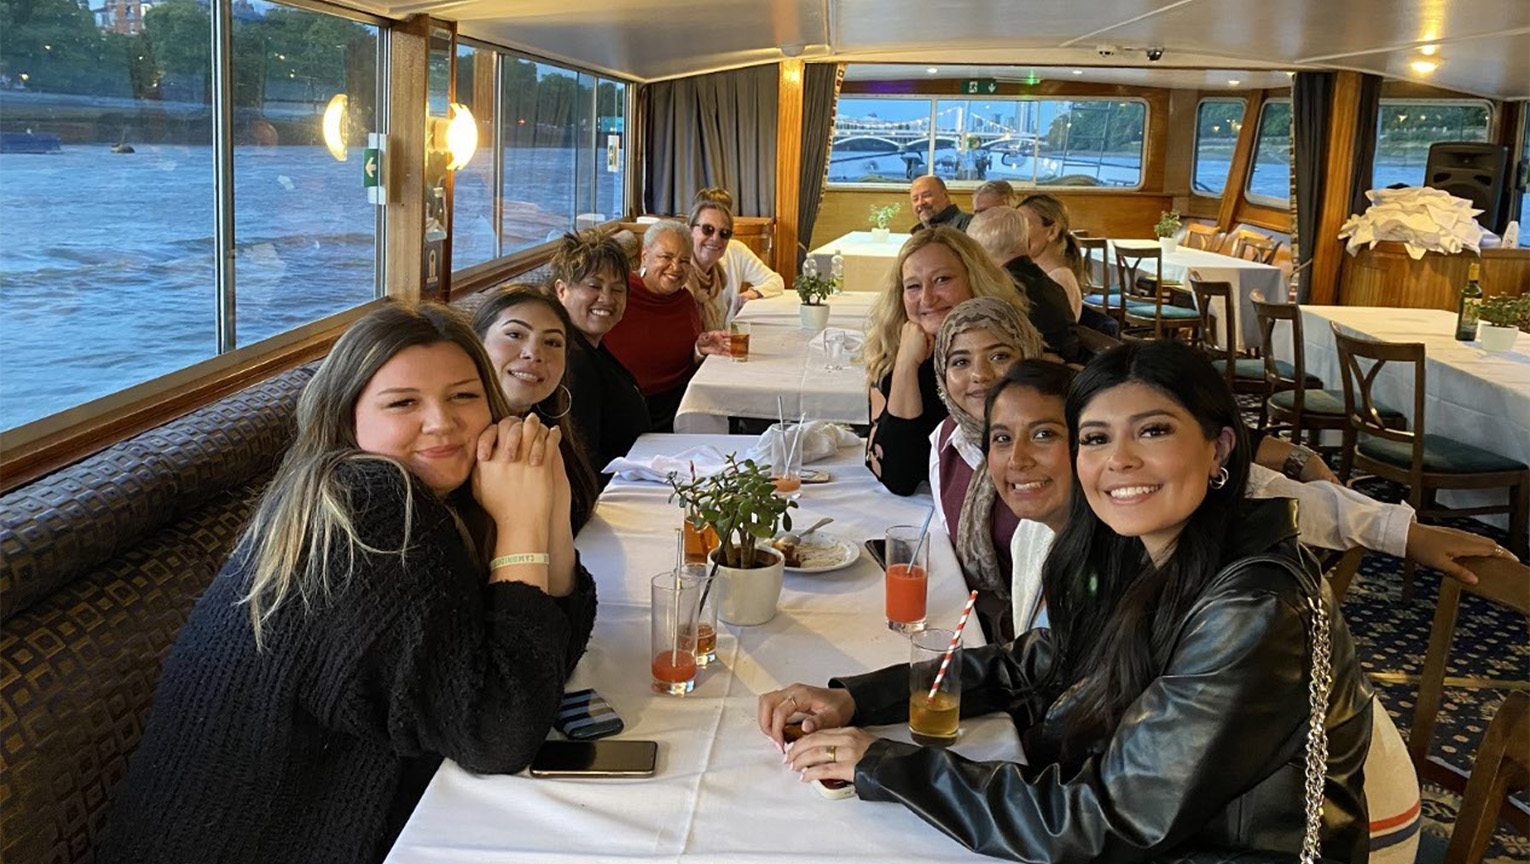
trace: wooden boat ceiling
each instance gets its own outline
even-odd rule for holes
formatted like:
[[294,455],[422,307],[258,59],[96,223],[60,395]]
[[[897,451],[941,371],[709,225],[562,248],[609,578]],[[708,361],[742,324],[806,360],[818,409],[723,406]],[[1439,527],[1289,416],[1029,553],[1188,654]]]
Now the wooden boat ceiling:
[[[1530,0],[1024,0],[613,0],[360,0],[360,6],[393,18],[423,13],[457,21],[461,34],[638,81],[650,81],[776,61],[793,54],[807,59],[935,65],[951,64],[1224,69],[1239,70],[1321,68],[1358,70],[1498,99],[1530,99]],[[1426,58],[1439,64],[1430,75],[1413,71],[1409,65]],[[1141,49],[1162,46],[1163,60],[1150,65]],[[1101,58],[1095,48],[1104,43],[1122,48],[1113,58]]]

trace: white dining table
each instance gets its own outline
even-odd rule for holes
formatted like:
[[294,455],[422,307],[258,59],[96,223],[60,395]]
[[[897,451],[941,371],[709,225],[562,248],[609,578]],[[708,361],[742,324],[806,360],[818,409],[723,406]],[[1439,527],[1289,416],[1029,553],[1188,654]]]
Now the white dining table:
[[[598,689],[627,723],[619,738],[659,742],[658,773],[647,779],[534,779],[525,774],[476,777],[449,760],[441,765],[386,860],[389,864],[615,862],[756,862],[853,861],[893,863],[983,861],[897,804],[824,799],[782,764],[781,755],[756,727],[757,696],[795,681],[823,684],[832,676],[861,673],[908,660],[909,642],[885,627],[882,571],[865,555],[844,570],[814,575],[788,574],[776,617],[751,628],[722,624],[716,661],[701,671],[695,691],[683,697],[657,695],[649,689],[649,577],[671,567],[680,509],[668,501],[668,486],[614,479],[600,498],[593,519],[576,538],[582,561],[598,583],[599,610],[590,644],[567,686]],[[802,525],[824,515],[836,517],[828,530],[855,542],[882,535],[891,524],[920,524],[932,506],[928,494],[901,498],[886,492],[862,465],[859,447],[851,447],[813,465],[830,471],[832,482],[805,487],[793,517]],[[931,534],[928,607],[932,626],[954,626],[968,593],[946,537]],[[1019,738],[1005,714],[964,719],[955,751],[973,759],[1020,759]],[[648,435],[636,442],[633,457],[671,454],[703,443],[742,453],[754,445],[754,437]],[[889,738],[908,741],[907,725],[872,730]],[[967,644],[981,643],[980,628],[967,627]]]
[[[1331,324],[1336,324],[1348,334],[1378,341],[1423,343],[1426,354],[1425,424],[1427,433],[1442,435],[1530,464],[1530,335],[1521,334],[1511,352],[1488,352],[1477,342],[1458,342],[1454,337],[1456,313],[1434,309],[1335,306],[1302,306],[1305,371],[1322,379],[1327,389],[1342,389],[1342,378]],[[1374,397],[1406,414],[1413,429],[1414,379],[1411,366],[1389,363],[1379,372],[1373,388]],[[1447,506],[1466,507],[1504,502],[1502,490],[1464,491],[1441,492],[1440,501]],[[1292,359],[1290,327],[1275,328],[1276,357]],[[1489,520],[1504,526],[1507,521],[1500,517]]]
[[[1180,246],[1174,252],[1163,256],[1163,279],[1187,285],[1190,273],[1204,281],[1227,282],[1238,304],[1235,347],[1240,350],[1261,346],[1261,332],[1251,297],[1252,292],[1260,292],[1266,302],[1285,303],[1288,299],[1284,273],[1280,268],[1218,253]],[[1115,249],[1153,249],[1159,246],[1157,240],[1122,239],[1109,241],[1108,251],[1112,285],[1117,280]],[[1212,314],[1216,319],[1217,330],[1211,342],[1219,344],[1225,326],[1223,304],[1219,297],[1212,300]],[[1098,260],[1092,259],[1092,274],[1097,281],[1103,277]],[[1145,262],[1139,269],[1139,275],[1151,275],[1155,272],[1150,262]]]
[[820,273],[829,274],[833,255],[838,252],[844,260],[844,291],[849,292],[880,292],[885,286],[888,272],[894,265],[903,245],[909,238],[908,232],[894,230],[884,239],[880,239],[870,231],[853,231],[820,246],[809,253],[816,261]]
[[[733,320],[762,324],[771,324],[787,326],[800,326],[800,300],[795,292],[789,290],[780,295],[746,302],[735,315]],[[876,297],[873,293],[856,292],[831,295],[826,302],[830,310],[829,326],[862,330]]]
[[[783,413],[787,418],[805,417],[862,426],[870,423],[865,368],[855,364],[847,350],[845,367],[829,371],[825,349],[813,340],[820,334],[803,329],[793,320],[792,324],[752,321],[748,361],[739,363],[725,356],[708,356],[691,379],[679,405],[673,425],[675,433],[727,433],[729,417],[775,420]],[[743,309],[777,300],[772,298],[748,302]],[[853,315],[843,321],[859,333]]]

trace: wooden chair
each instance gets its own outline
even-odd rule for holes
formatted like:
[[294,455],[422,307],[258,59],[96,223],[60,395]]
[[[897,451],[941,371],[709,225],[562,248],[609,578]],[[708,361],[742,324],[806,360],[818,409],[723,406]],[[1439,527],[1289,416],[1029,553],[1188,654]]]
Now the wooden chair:
[[1232,256],[1272,266],[1276,255],[1283,244],[1257,232],[1241,231],[1236,235],[1231,252]]
[[[1238,332],[1236,301],[1230,283],[1223,281],[1204,281],[1191,274],[1189,283],[1200,318],[1202,346],[1211,359],[1212,365],[1225,379],[1230,390],[1237,394],[1265,394],[1268,400],[1269,389],[1265,378],[1263,361],[1246,355],[1235,347]],[[1223,307],[1219,328],[1212,322],[1212,303],[1213,299],[1221,299]],[[1260,429],[1266,425],[1264,410],[1261,406]]]
[[1098,284],[1092,284],[1090,293],[1086,293],[1082,299],[1083,304],[1120,322],[1123,318],[1124,307],[1120,286],[1113,284],[1112,269],[1109,259],[1109,244],[1106,238],[1081,237],[1075,232],[1075,238],[1085,259],[1085,268],[1093,280],[1094,268],[1094,253],[1098,251],[1102,281]]
[[1225,236],[1213,226],[1199,223],[1189,223],[1186,227],[1186,233],[1184,237],[1184,243],[1187,248],[1219,253]]
[[[1514,706],[1506,700],[1484,738],[1477,755],[1477,767],[1470,776],[1428,754],[1445,686],[1445,676],[1462,592],[1470,593],[1530,616],[1530,567],[1505,557],[1462,558],[1460,562],[1479,579],[1477,585],[1467,585],[1449,577],[1442,578],[1408,743],[1409,755],[1420,778],[1457,792],[1466,792],[1470,800],[1475,783],[1481,796],[1481,786],[1489,781],[1479,781],[1478,773],[1498,774],[1506,740],[1518,740],[1517,754],[1521,771],[1530,757],[1530,747],[1524,739],[1525,704]],[[1464,822],[1477,824],[1467,830],[1472,843],[1485,842],[1498,813],[1497,805],[1487,809],[1481,797],[1476,801],[1480,809],[1468,820],[1468,807],[1463,805],[1455,834],[1462,832]],[[1530,825],[1525,813],[1510,807],[1509,817],[1523,833]],[[1517,738],[1503,734],[1519,723]],[[1515,691],[1509,699],[1526,697],[1524,692]],[[1453,833],[1451,848],[1456,847],[1456,837]]]
[[[1345,410],[1343,389],[1325,389],[1322,380],[1306,373],[1303,322],[1299,306],[1293,303],[1268,303],[1260,292],[1254,291],[1250,296],[1260,323],[1263,373],[1268,389],[1265,410],[1261,415],[1261,429],[1289,430],[1294,443],[1303,444],[1309,431],[1314,446],[1318,443],[1323,430],[1338,430],[1344,434],[1344,450],[1352,447],[1352,436]],[[1274,331],[1279,322],[1287,322],[1291,330],[1292,357],[1290,361],[1276,359]],[[1393,408],[1377,404],[1378,412],[1390,427],[1406,429],[1406,418]]]
[[1091,357],[1096,356],[1122,344],[1121,341],[1093,328],[1075,324],[1073,328],[1081,346]]
[[[1125,328],[1135,328],[1138,332],[1134,334],[1123,328],[1122,338],[1164,338],[1166,332],[1172,337],[1184,332],[1193,344],[1201,325],[1201,316],[1198,310],[1175,305],[1165,305],[1165,299],[1174,295],[1162,282],[1162,250],[1158,248],[1124,248],[1119,245],[1115,248],[1118,280],[1123,288],[1123,323]],[[1139,282],[1139,273],[1145,261],[1153,262],[1154,271],[1148,278]]]
[[1509,798],[1510,791],[1530,787],[1530,695],[1523,691],[1513,691],[1507,696],[1489,725],[1477,753],[1443,860],[1444,864],[1480,864],[1501,814],[1522,833],[1526,833],[1524,814]]
[[[1445,436],[1427,434],[1425,411],[1426,399],[1425,345],[1418,343],[1384,343],[1347,336],[1336,324],[1331,323],[1343,381],[1346,415],[1358,445],[1344,451],[1339,477],[1346,484],[1354,468],[1408,486],[1408,502],[1422,519],[1427,517],[1479,515],[1509,513],[1509,542],[1519,556],[1526,558],[1525,539],[1530,510],[1530,465]],[[1371,388],[1387,362],[1413,365],[1413,396],[1412,432],[1393,428],[1381,417]],[[1454,509],[1441,507],[1435,499],[1440,489],[1488,489],[1507,486],[1507,504]],[[1404,567],[1405,597],[1410,593],[1412,562]],[[1372,361],[1369,370],[1362,370],[1360,360]]]

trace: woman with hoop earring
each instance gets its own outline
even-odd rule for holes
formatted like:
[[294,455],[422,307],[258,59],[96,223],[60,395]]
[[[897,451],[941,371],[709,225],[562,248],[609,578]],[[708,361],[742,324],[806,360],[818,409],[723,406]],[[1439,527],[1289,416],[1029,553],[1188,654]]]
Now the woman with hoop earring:
[[703,322],[708,316],[702,300],[685,290],[694,270],[691,232],[679,220],[665,220],[649,226],[644,236],[640,269],[628,277],[628,302],[624,316],[604,338],[609,351],[633,374],[644,396],[654,432],[670,432],[674,418],[689,381],[707,354],[727,354],[728,342],[725,330],[705,330]]
[[523,418],[533,412],[548,425],[562,429],[560,448],[571,488],[571,528],[575,533],[590,519],[598,492],[598,481],[585,447],[569,417],[574,398],[566,382],[568,342],[574,327],[563,305],[546,291],[534,285],[514,284],[493,292],[474,314],[473,328],[484,344],[512,413]]

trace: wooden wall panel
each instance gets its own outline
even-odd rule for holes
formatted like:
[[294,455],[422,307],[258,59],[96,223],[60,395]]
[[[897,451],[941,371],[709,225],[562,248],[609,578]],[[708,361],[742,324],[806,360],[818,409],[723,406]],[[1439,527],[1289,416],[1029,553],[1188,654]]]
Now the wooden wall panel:
[[426,148],[425,105],[427,41],[430,20],[427,16],[421,15],[393,29],[390,39],[389,73],[391,77],[388,140],[388,184],[386,266],[387,294],[401,300],[416,300],[420,297],[424,219],[424,155]]
[[1303,230],[1303,240],[1313,251],[1309,302],[1316,304],[1331,304],[1337,298],[1342,259],[1345,255],[1344,242],[1338,238],[1338,232],[1351,211],[1350,191],[1354,174],[1355,140],[1359,106],[1360,73],[1341,70],[1335,74],[1331,116],[1327,142],[1327,158],[1324,199],[1319,209],[1316,231]]
[[778,95],[776,187],[775,195],[776,227],[773,268],[790,284],[795,280],[798,237],[798,218],[802,153],[803,93],[803,61],[786,58],[780,62],[778,72]]
[[[1163,194],[1076,191],[1052,188],[1044,190],[1062,199],[1068,206],[1074,228],[1086,230],[1097,236],[1147,239],[1153,237],[1152,228],[1161,211],[1169,209],[1173,198]],[[891,189],[884,191],[832,190],[825,191],[809,248],[817,248],[851,231],[869,230],[869,210],[871,206],[897,202],[903,203],[903,210],[892,226],[894,233],[906,233],[914,222],[905,192]],[[971,193],[953,189],[952,198],[962,209],[971,212]]]
[[[1418,262],[1410,258],[1401,243],[1382,242],[1373,249],[1362,249],[1355,256],[1344,255],[1338,301],[1342,305],[1456,310],[1459,289],[1467,282],[1469,265],[1479,258],[1468,253],[1453,255],[1427,253]],[[1480,281],[1484,296],[1515,295],[1530,292],[1530,249],[1488,249],[1482,251]]]

